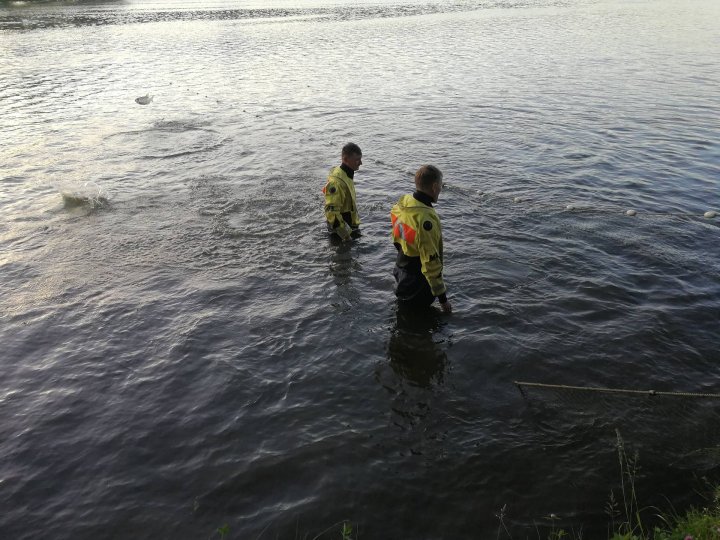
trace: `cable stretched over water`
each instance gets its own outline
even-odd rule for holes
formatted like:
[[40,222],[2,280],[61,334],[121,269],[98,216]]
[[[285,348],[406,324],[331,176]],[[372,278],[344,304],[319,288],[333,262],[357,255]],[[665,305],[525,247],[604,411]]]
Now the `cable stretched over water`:
[[582,386],[519,381],[513,381],[529,406],[536,430],[543,436],[543,444],[562,446],[573,440],[578,441],[594,437],[601,439],[609,428],[619,429],[631,437],[633,446],[641,450],[650,457],[683,469],[702,470],[715,468],[720,462],[720,413],[716,404],[720,394],[703,392],[682,392]]
[[720,394],[706,393],[678,392],[673,392],[649,390],[621,389],[615,388],[593,387],[587,387],[528,382],[518,381],[513,381],[523,395],[526,396],[523,387],[534,388],[581,391],[617,394],[656,396],[691,397],[692,398],[711,398],[720,399]]
[[537,202],[526,196],[516,196],[463,188],[453,185],[448,185],[449,189],[461,192],[471,197],[486,198],[490,200],[499,200],[519,208],[525,208],[532,212],[553,213],[560,212],[582,214],[615,214],[630,217],[682,218],[712,220],[718,216],[718,212],[714,210],[709,210],[702,212],[653,212],[603,203],[595,205],[587,204],[553,204]]
[[[551,213],[560,212],[582,214],[621,215],[628,217],[679,218],[698,220],[712,220],[718,216],[718,211],[711,209],[693,212],[658,212],[646,211],[640,208],[624,207],[614,204],[603,203],[596,205],[570,202],[563,204],[550,204],[533,201],[531,197],[507,194],[461,187],[452,183],[446,184],[446,189],[458,192],[466,196],[488,200],[502,201],[511,205],[526,209],[531,212]],[[338,146],[337,141],[328,139],[303,126],[291,125],[280,118],[279,123],[284,124],[291,130],[302,133],[311,140],[332,147]],[[409,167],[392,163],[388,163],[383,160],[367,157],[366,161],[384,169],[388,169],[410,177],[414,176],[414,170]]]

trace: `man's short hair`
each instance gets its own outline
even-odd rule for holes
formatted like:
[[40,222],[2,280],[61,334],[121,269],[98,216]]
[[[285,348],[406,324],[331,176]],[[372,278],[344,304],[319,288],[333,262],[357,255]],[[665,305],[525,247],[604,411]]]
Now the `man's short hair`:
[[348,142],[342,149],[342,156],[357,155],[362,155],[362,151],[358,145],[352,142]]
[[425,191],[430,190],[434,184],[442,181],[443,175],[441,171],[434,165],[424,165],[419,168],[415,174],[415,185],[417,189]]

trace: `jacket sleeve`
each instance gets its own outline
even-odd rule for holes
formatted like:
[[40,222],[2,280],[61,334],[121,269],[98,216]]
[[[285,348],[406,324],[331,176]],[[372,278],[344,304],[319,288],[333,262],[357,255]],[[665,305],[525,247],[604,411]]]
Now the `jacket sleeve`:
[[330,177],[324,189],[325,206],[324,208],[326,219],[335,232],[344,240],[349,239],[352,231],[351,227],[346,223],[342,216],[342,208],[344,208],[346,196],[345,190],[336,180]]
[[443,280],[442,273],[443,268],[442,251],[442,241],[439,227],[430,220],[423,222],[419,232],[417,245],[421,262],[421,270],[429,285],[433,294],[438,297],[446,293],[446,287]]

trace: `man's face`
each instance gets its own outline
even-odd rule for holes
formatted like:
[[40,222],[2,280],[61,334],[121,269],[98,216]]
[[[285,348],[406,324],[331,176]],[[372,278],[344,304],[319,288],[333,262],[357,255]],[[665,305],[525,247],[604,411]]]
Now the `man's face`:
[[362,154],[349,154],[342,156],[342,163],[350,167],[354,171],[358,171],[362,163]]

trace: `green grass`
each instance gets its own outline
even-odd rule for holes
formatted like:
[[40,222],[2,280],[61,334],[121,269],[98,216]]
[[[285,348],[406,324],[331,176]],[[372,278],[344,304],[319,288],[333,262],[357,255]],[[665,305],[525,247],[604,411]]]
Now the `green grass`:
[[[716,487],[713,499],[709,506],[701,508],[692,508],[683,515],[664,514],[656,509],[639,507],[635,485],[639,468],[639,456],[637,452],[628,455],[621,434],[616,430],[618,459],[621,482],[618,492],[611,491],[605,509],[608,519],[608,540],[720,540],[720,487]],[[551,527],[543,532],[536,530],[537,540],[585,540],[581,528],[577,531],[558,528],[555,524],[554,515],[550,515]],[[497,540],[514,540],[503,521],[508,507],[504,506],[496,516],[500,522],[497,532]],[[664,525],[650,529],[641,517],[654,509],[653,516],[659,519]]]
[[630,533],[616,534],[609,540],[720,540],[720,508],[716,502],[713,507],[697,509],[692,508],[683,516],[675,518],[669,521],[666,519],[667,527],[654,529],[651,534],[636,534]]
[[[683,516],[662,514],[658,512],[657,516],[665,523],[665,527],[656,527],[651,531],[644,527],[640,514],[635,488],[635,480],[637,475],[639,458],[636,451],[631,458],[626,453],[623,439],[617,430],[617,447],[621,478],[621,486],[624,509],[623,520],[618,524],[613,523],[611,540],[720,540],[720,488],[716,487],[712,505],[700,509],[692,508]],[[611,491],[611,502],[614,495]]]
[[[639,456],[637,452],[628,455],[621,434],[616,430],[618,462],[621,482],[618,491],[611,491],[605,509],[608,519],[608,540],[720,540],[720,486],[715,488],[714,496],[707,507],[690,509],[683,515],[668,514],[652,508],[640,508],[635,485],[639,469]],[[549,530],[546,526],[543,532],[536,527],[537,540],[590,540],[583,537],[582,527],[568,530],[557,526],[556,522],[559,518],[553,514],[545,518],[550,521]],[[302,540],[320,540],[324,538],[340,540],[358,540],[359,535],[350,521],[344,520],[332,525],[312,538],[306,534]],[[496,540],[515,540],[504,522],[507,511],[507,504],[495,514],[499,522]],[[654,510],[653,517],[658,519],[664,526],[651,528],[643,521],[643,516]],[[215,531],[213,536],[222,540],[230,540],[230,530],[228,525],[224,525]],[[526,536],[523,540],[531,538]]]

